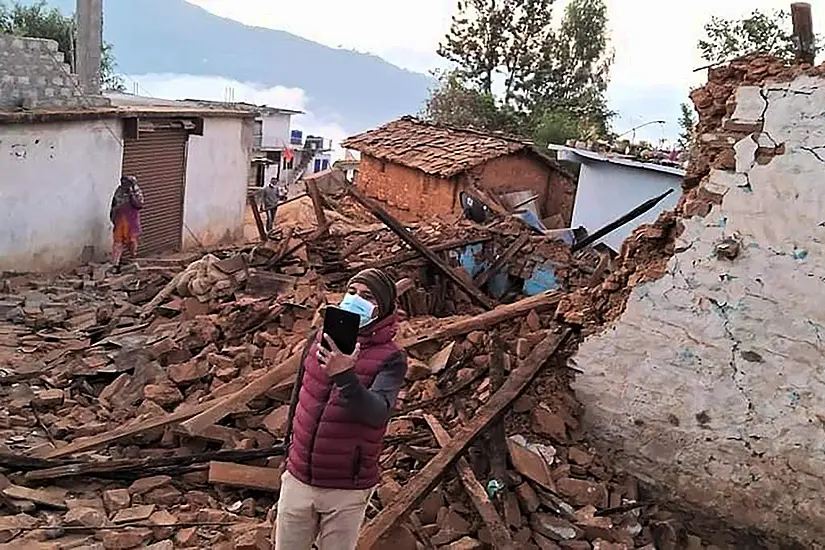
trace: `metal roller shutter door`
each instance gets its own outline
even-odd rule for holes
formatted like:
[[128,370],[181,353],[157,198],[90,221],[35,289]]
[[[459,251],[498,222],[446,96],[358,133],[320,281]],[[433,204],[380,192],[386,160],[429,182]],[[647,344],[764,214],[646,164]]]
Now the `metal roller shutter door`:
[[182,129],[157,129],[156,131],[141,133],[140,139],[126,139],[124,143],[123,174],[137,176],[141,188],[144,194],[145,204],[141,215],[142,233],[140,240],[139,255],[144,256],[179,251],[181,247],[183,224],[183,208],[185,181],[186,152],[188,133]]

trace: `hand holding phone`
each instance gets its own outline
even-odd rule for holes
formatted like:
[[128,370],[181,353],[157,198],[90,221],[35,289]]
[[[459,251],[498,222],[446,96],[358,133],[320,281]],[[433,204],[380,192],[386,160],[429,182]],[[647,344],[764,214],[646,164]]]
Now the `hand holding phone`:
[[330,377],[353,369],[360,350],[357,341],[358,334],[360,329],[360,319],[358,315],[333,306],[328,306],[324,313],[324,323],[318,348],[317,356],[321,366]]
[[[358,315],[334,306],[327,306],[324,313],[323,335],[328,335],[339,351],[346,355],[352,354],[356,346],[358,334],[360,330],[360,318]],[[321,340],[321,346],[325,346],[328,351],[332,349],[326,342],[323,337]]]
[[341,352],[329,335],[325,334],[322,337],[322,342],[326,344],[318,347],[318,360],[322,368],[329,377],[333,377],[353,369],[354,368],[360,352],[360,346],[356,344],[354,351],[348,355]]

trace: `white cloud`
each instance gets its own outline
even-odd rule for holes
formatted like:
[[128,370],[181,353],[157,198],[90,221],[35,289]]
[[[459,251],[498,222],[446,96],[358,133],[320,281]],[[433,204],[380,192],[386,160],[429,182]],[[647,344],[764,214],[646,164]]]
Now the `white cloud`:
[[216,14],[240,21],[246,24],[283,30],[334,48],[342,47],[376,54],[405,68],[426,73],[439,61],[435,53],[438,43],[447,31],[456,0],[389,1],[385,0],[316,0],[302,3],[289,0],[187,0]]
[[[623,131],[643,122],[660,118],[668,120],[667,126],[647,127],[637,137],[654,141],[662,137],[675,138],[678,133],[677,119],[680,103],[686,101],[690,88],[702,84],[706,76],[705,71],[693,72],[703,64],[695,45],[703,34],[703,26],[711,16],[742,17],[757,9],[763,10],[788,9],[791,2],[784,0],[606,0],[616,56],[609,95],[612,108],[620,113],[614,124],[616,131]],[[188,0],[219,15],[235,19],[247,24],[281,29],[332,47],[343,47],[376,54],[402,67],[426,73],[444,62],[434,53],[448,28],[458,0],[423,0],[401,2],[382,0],[315,0],[309,3],[297,3],[290,0]],[[825,0],[811,0],[817,32],[825,33]],[[567,0],[556,0],[555,8],[560,13]]]
[[[439,64],[435,50],[448,29],[457,4],[457,0],[419,0],[415,2],[389,2],[385,0],[316,0],[310,3],[297,3],[290,0],[188,0],[221,16],[238,20],[246,24],[281,29],[330,46],[351,48],[380,55],[407,68],[425,72]],[[700,64],[695,45],[709,16],[739,17],[756,10],[789,9],[789,0],[694,0],[690,2],[675,0],[607,0],[614,45],[617,52],[614,79],[617,83],[632,83],[636,85],[688,83],[696,79],[691,71]],[[814,21],[820,30],[825,30],[825,0],[811,0],[814,14],[824,14]],[[557,0],[555,9],[560,13],[566,2]]]
[[240,82],[216,76],[204,76],[169,74],[146,74],[127,76],[127,88],[132,92],[152,97],[167,99],[198,99],[220,101],[237,101],[303,111],[306,114],[295,116],[292,123],[293,129],[300,129],[309,134],[318,135],[333,141],[336,156],[343,156],[339,142],[358,129],[348,131],[339,116],[318,116],[311,111],[311,100],[302,89],[279,86],[271,87],[262,86],[257,84]]

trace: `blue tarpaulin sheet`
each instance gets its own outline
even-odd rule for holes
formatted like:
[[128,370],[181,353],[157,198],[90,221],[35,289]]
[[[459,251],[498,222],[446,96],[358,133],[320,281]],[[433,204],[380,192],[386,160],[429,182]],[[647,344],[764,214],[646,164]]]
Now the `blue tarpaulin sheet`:
[[474,277],[485,270],[489,263],[482,261],[478,261],[477,258],[481,256],[483,249],[483,244],[476,244],[465,247],[458,258],[459,263],[466,272],[472,277]]
[[523,289],[524,293],[529,296],[533,296],[549,290],[554,290],[560,288],[556,278],[554,266],[549,261],[544,264],[535,266],[531,277],[524,282]]
[[[549,290],[559,289],[559,284],[555,274],[555,268],[550,261],[535,267],[530,278],[524,281],[523,292],[530,296],[536,295]],[[487,260],[481,260],[483,253],[483,244],[468,245],[459,252],[451,252],[450,254],[461,266],[470,277],[475,277],[486,270],[490,264]],[[487,286],[491,294],[496,297],[501,297],[507,292],[510,286],[510,277],[506,266],[488,280]]]

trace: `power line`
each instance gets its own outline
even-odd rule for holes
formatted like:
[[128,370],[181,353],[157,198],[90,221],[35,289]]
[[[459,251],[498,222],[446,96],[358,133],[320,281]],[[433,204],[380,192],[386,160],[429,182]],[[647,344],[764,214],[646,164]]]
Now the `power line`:
[[[135,91],[135,95],[143,95],[147,97],[154,98],[158,97],[147,89],[137,80],[133,78],[126,74],[122,74],[118,76],[120,76],[133,83],[134,84],[133,88]],[[138,93],[143,89],[143,94]]]

